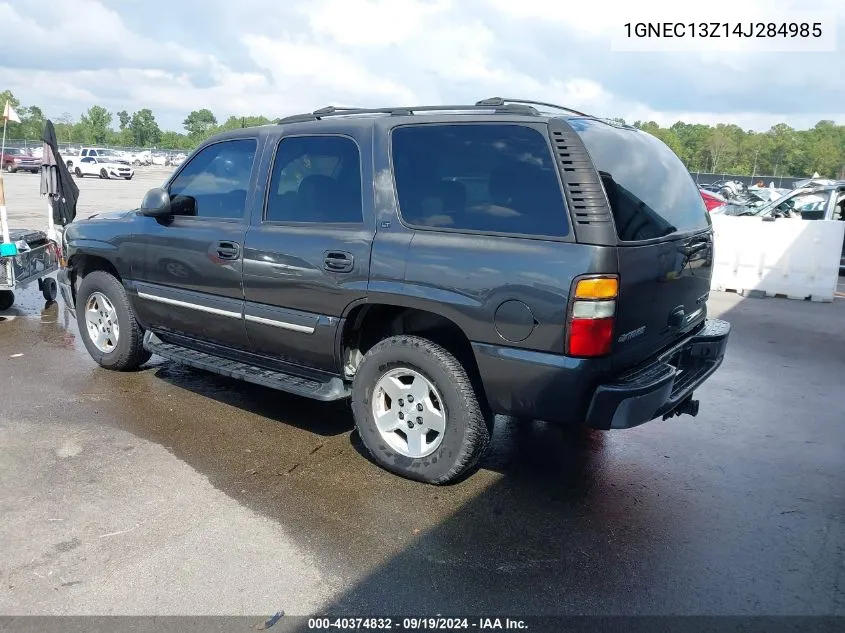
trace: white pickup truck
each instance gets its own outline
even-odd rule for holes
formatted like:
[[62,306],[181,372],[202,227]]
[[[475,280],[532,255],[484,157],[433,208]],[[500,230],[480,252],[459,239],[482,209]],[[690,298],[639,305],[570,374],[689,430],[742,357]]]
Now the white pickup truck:
[[88,147],[83,147],[78,155],[68,156],[65,161],[70,170],[85,157],[93,157],[101,160],[118,164],[123,164],[128,165],[129,161],[114,150],[106,148]]

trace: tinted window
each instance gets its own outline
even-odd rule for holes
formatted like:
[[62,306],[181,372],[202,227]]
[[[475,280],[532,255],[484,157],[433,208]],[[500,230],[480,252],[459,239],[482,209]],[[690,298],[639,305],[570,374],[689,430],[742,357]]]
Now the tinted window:
[[178,215],[218,218],[240,218],[244,216],[247,192],[257,145],[255,139],[238,139],[213,144],[200,151],[188,162],[170,186],[169,190],[174,213]]
[[531,127],[509,124],[474,124],[434,125],[401,126],[392,132],[392,158],[401,215],[408,224],[449,229],[551,236],[565,236],[568,231],[568,222],[555,165],[545,136]]
[[362,222],[362,192],[360,155],[357,144],[349,138],[337,136],[303,136],[282,139],[279,145],[273,167],[265,217],[266,221],[287,222]]
[[580,135],[601,177],[610,202],[619,239],[625,241],[640,241],[707,228],[710,220],[699,191],[681,160],[662,142],[653,136],[640,131],[615,126],[591,119],[568,119],[569,123]]

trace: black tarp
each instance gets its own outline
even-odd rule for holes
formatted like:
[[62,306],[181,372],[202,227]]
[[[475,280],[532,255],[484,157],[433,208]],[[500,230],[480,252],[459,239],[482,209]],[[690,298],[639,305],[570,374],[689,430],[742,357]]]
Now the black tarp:
[[65,226],[75,220],[79,191],[58,149],[58,144],[53,123],[47,119],[41,139],[44,143],[41,172],[41,183],[40,194],[48,196],[52,209],[53,221],[56,225]]

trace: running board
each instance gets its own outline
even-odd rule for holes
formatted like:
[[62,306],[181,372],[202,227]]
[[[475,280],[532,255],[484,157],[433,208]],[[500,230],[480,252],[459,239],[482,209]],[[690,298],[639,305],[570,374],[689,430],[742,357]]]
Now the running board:
[[152,353],[169,360],[195,368],[301,396],[323,401],[339,400],[350,396],[350,391],[340,378],[334,377],[325,382],[272,370],[241,362],[164,341],[151,331],[146,331],[143,341],[144,348]]

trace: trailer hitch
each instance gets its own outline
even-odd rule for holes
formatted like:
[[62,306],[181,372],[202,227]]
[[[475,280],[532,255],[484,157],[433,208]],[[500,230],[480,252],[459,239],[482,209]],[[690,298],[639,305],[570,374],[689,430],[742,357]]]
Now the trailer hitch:
[[686,414],[694,417],[698,415],[700,402],[692,398],[692,394],[686,398],[676,407],[671,411],[663,415],[663,420],[666,420],[676,416],[680,416]]

